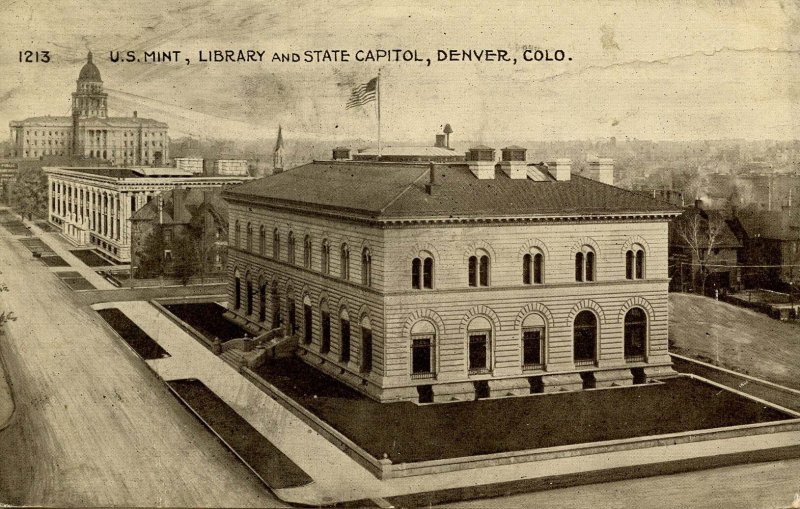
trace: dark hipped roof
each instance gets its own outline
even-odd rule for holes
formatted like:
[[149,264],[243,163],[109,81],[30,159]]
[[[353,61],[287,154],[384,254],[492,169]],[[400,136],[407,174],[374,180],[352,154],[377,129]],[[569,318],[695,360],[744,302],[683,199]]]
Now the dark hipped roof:
[[478,217],[628,213],[678,213],[679,209],[665,202],[575,175],[568,181],[551,181],[538,182],[528,179],[511,179],[499,168],[494,179],[480,180],[473,175],[466,164],[436,164],[436,185],[432,195],[426,193],[425,186],[429,181],[429,167],[425,164],[402,164],[317,161],[274,175],[228,188],[223,195],[231,198],[240,197],[321,209],[346,210],[365,216],[377,218],[438,217]]

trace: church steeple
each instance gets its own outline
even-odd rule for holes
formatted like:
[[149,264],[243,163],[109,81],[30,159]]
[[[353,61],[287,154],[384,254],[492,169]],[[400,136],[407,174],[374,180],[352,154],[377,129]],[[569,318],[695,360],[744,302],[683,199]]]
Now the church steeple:
[[275,147],[273,153],[273,174],[279,173],[284,170],[284,143],[282,133],[282,128],[279,124],[279,128]]

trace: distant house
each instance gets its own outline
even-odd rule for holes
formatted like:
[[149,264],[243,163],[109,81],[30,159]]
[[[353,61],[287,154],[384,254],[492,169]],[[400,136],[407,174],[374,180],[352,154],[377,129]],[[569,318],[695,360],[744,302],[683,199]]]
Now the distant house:
[[189,243],[198,251],[198,271],[205,275],[212,275],[224,272],[227,260],[227,205],[220,197],[220,190],[210,190],[178,188],[165,192],[135,212],[131,218],[132,230],[132,265],[136,277],[151,277],[174,274],[179,243]]
[[731,227],[732,221],[720,211],[703,209],[701,201],[697,200],[694,206],[685,209],[682,215],[674,219],[670,225],[669,238],[670,290],[677,291],[705,290],[706,294],[712,294],[716,290],[726,290],[740,287],[741,277],[739,266],[742,243]]
[[800,264],[800,208],[787,208],[780,210],[745,210],[737,212],[737,218],[741,228],[744,246],[743,253],[743,260],[749,267],[743,272],[743,280],[746,286],[786,290],[788,285],[800,282],[800,273],[797,268]]

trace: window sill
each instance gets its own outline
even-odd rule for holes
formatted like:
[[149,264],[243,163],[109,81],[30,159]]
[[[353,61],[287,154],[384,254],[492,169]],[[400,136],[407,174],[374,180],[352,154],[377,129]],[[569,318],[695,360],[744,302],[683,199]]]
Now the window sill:
[[468,371],[468,375],[472,376],[473,375],[482,375],[491,374],[493,371],[489,368],[477,368],[473,369],[469,369]]
[[544,371],[544,365],[542,364],[532,364],[528,365],[524,365],[522,366],[522,370],[523,372]]
[[576,360],[578,359],[574,360],[574,366],[577,367],[594,367],[597,365],[597,361],[593,359],[589,360]]

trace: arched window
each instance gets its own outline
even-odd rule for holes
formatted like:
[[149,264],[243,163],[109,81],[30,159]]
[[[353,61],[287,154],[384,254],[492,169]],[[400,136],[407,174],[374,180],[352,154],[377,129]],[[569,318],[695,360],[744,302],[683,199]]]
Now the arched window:
[[527,253],[523,256],[523,284],[543,284],[544,260],[543,255],[540,253],[531,254]]
[[349,280],[349,268],[350,254],[348,245],[346,243],[342,243],[340,251],[340,274],[341,278],[345,280]]
[[349,315],[344,307],[340,313],[340,361],[346,363],[350,361],[350,348],[351,332]]
[[434,263],[432,256],[428,253],[421,253],[420,257],[414,258],[412,261],[412,288],[417,289],[423,288],[432,290]]
[[304,267],[310,270],[312,262],[312,251],[311,240],[309,235],[305,235],[304,240],[304,247],[303,245],[304,251],[303,255],[304,257]]
[[645,254],[644,250],[640,249],[636,251],[635,259],[636,263],[635,270],[635,274],[637,279],[644,279],[645,263]]
[[295,263],[295,240],[294,236],[293,231],[290,231],[287,238],[287,259],[288,263],[293,264]]
[[626,253],[626,279],[634,279],[634,264],[635,256],[633,250],[628,250]]
[[273,229],[273,258],[279,259],[280,249],[280,234],[278,228]]
[[627,362],[641,362],[645,361],[647,334],[647,317],[645,311],[635,306],[626,313],[624,321],[624,355]]
[[522,327],[522,362],[523,370],[532,370],[541,369],[544,363],[544,349],[546,333],[546,328],[544,319],[541,315],[535,314],[530,314],[523,320]]
[[330,316],[327,301],[323,300],[320,306],[321,326],[322,338],[320,352],[326,355],[330,350],[330,340],[331,336],[330,323]]
[[308,295],[305,295],[303,299],[303,333],[304,333],[303,337],[306,344],[311,344],[313,335],[313,315],[311,299]]
[[585,281],[590,282],[595,280],[595,254],[591,247],[585,245],[575,256],[575,281]]
[[246,250],[248,251],[252,251],[253,232],[253,228],[251,223],[249,221],[246,226]]
[[492,330],[491,323],[487,318],[479,316],[471,320],[467,327],[468,345],[468,370],[469,374],[478,374],[490,372],[491,360],[491,342]]
[[368,248],[364,247],[362,251],[362,255],[361,260],[362,264],[361,271],[362,280],[362,284],[369,287],[372,281],[371,275],[371,254]]
[[367,315],[364,315],[361,319],[360,323],[361,331],[361,372],[368,373],[372,371],[373,343],[371,321]]
[[[234,234],[234,245],[237,249],[241,247],[240,242],[240,223],[238,219],[235,221]],[[105,207],[106,205],[106,201],[105,203],[106,198],[104,196],[104,201],[103,205]]]
[[266,281],[259,286],[259,322],[264,322],[266,319],[267,295],[267,286]]
[[436,330],[433,324],[426,320],[422,320],[415,323],[411,329],[411,379],[427,378],[431,378],[435,376],[435,352]]
[[532,284],[532,256],[526,253],[523,257],[522,276],[523,284]]
[[325,274],[330,274],[330,244],[328,240],[324,239],[321,245],[321,272]]
[[246,278],[246,314],[251,315],[253,311],[253,285],[249,275]]
[[236,310],[240,309],[241,305],[241,278],[238,269],[234,271],[234,309]]
[[578,313],[574,321],[574,362],[576,366],[587,366],[594,365],[596,361],[597,341],[597,320],[595,315],[591,311],[585,310]]
[[293,335],[297,332],[296,311],[296,306],[295,301],[292,290],[287,290],[287,298],[286,302],[288,319],[289,331],[290,334]]
[[468,262],[468,280],[469,286],[475,287],[478,286],[488,286],[489,284],[490,259],[486,252],[481,250],[475,255],[469,257]]
[[266,252],[266,229],[264,225],[261,225],[259,229],[259,254],[263,256]]
[[278,289],[278,281],[273,281],[271,289],[271,301],[272,321],[271,328],[274,329],[280,327],[282,323],[281,309],[280,302],[280,297]]

